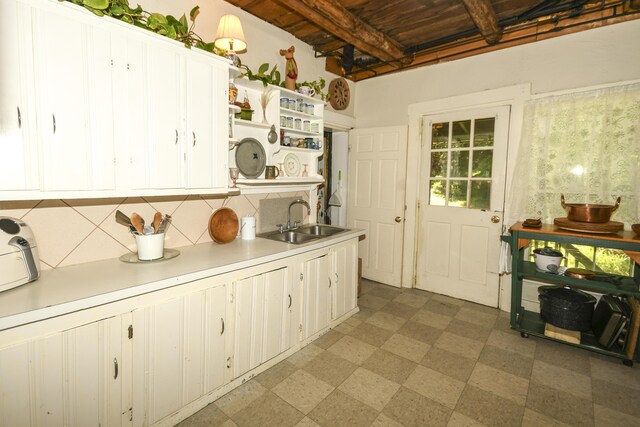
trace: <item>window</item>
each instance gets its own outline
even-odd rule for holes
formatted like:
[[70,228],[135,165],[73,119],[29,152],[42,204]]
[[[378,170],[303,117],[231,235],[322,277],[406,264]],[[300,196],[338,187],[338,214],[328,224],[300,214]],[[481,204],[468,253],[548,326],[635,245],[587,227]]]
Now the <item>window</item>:
[[429,204],[433,206],[441,206],[458,207],[474,209],[489,209],[491,197],[492,169],[494,149],[495,117],[434,123],[431,126],[430,164],[429,187]]

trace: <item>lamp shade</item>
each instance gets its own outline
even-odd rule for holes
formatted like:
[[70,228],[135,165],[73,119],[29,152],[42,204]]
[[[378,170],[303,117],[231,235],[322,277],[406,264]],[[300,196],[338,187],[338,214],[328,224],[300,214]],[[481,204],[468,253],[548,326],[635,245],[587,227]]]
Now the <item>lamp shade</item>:
[[226,51],[241,51],[247,48],[241,23],[237,16],[228,14],[221,17],[215,37],[214,42],[215,46]]

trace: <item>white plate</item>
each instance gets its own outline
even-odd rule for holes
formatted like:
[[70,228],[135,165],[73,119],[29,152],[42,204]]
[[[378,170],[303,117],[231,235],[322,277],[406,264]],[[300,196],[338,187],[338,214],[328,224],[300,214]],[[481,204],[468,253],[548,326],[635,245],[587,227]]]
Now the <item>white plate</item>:
[[296,155],[292,153],[290,153],[285,156],[284,161],[284,169],[287,176],[291,177],[295,177],[299,176],[301,167],[300,161]]
[[151,260],[138,260],[137,252],[133,252],[125,254],[119,257],[120,260],[127,263],[150,263],[163,261],[171,259],[176,257],[180,254],[179,250],[170,248],[165,248],[164,250],[163,257],[157,259]]

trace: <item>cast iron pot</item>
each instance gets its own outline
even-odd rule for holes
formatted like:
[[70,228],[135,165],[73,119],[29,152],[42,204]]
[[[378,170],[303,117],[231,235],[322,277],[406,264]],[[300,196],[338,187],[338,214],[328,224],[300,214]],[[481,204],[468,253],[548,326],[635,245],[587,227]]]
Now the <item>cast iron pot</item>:
[[584,292],[568,288],[556,286],[542,286],[538,288],[540,305],[540,314],[542,319],[546,322],[558,327],[571,330],[582,331],[587,331],[591,330],[593,313],[596,302],[596,298],[591,295]]
[[568,220],[573,221],[595,223],[604,223],[609,222],[612,215],[618,208],[621,201],[620,197],[617,198],[615,205],[591,204],[565,203],[564,195],[562,193],[561,198],[561,206],[566,210]]

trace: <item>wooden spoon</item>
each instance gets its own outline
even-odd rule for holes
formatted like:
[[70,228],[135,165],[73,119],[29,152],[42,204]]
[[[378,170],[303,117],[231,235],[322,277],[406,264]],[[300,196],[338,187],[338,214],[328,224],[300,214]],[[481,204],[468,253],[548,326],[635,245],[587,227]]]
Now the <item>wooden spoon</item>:
[[142,217],[138,214],[134,212],[131,216],[131,223],[139,234],[142,235],[144,234],[144,225],[145,223]]
[[162,215],[160,212],[156,212],[154,216],[153,223],[152,225],[154,230],[154,233],[158,233],[158,231],[160,224],[162,220]]

